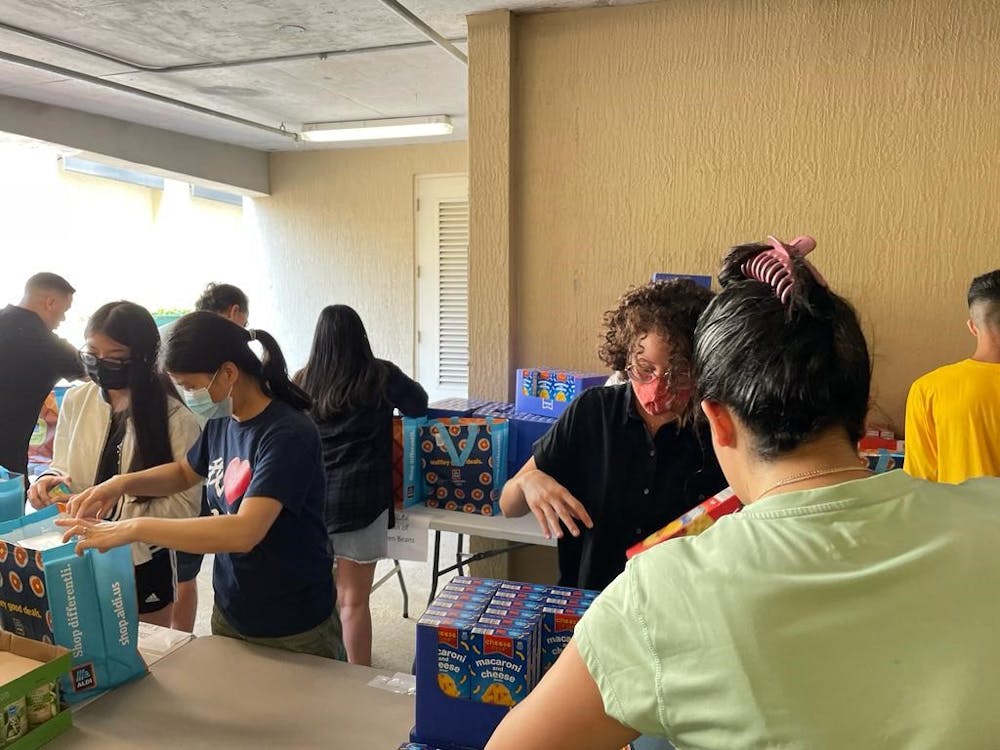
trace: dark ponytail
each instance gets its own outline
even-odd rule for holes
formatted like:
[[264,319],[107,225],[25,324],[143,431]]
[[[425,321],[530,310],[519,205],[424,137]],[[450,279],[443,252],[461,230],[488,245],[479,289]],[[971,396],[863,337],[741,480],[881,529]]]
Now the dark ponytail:
[[261,372],[264,385],[264,390],[274,397],[284,401],[299,410],[305,411],[311,408],[311,397],[290,379],[285,359],[277,342],[268,332],[253,328],[250,332],[251,337],[260,342],[264,350],[264,354],[261,364]]
[[130,360],[128,383],[131,421],[135,437],[135,450],[129,471],[137,471],[172,462],[174,458],[169,435],[168,397],[178,398],[172,382],[158,370],[157,356],[160,345],[160,338],[154,319],[146,309],[132,302],[119,301],[104,304],[88,320],[85,335],[100,333],[130,349]]
[[695,331],[695,374],[700,397],[727,405],[754,434],[758,455],[768,460],[810,441],[832,427],[842,427],[846,438],[854,442],[860,439],[869,403],[871,367],[867,345],[854,309],[847,301],[827,288],[822,278],[801,256],[791,253],[783,273],[790,286],[782,302],[776,286],[747,277],[747,264],[775,247],[769,244],[752,244],[733,247],[724,260],[718,278],[723,289],[709,305]]
[[[172,373],[191,373],[214,374],[224,362],[232,362],[242,372],[256,379],[267,395],[285,402],[299,410],[309,410],[311,403],[309,396],[289,379],[286,362],[277,341],[263,330],[248,330],[215,313],[199,311],[184,316],[176,322],[165,344],[163,356],[164,369]],[[259,341],[264,351],[263,359],[259,359],[248,345],[253,340]]]

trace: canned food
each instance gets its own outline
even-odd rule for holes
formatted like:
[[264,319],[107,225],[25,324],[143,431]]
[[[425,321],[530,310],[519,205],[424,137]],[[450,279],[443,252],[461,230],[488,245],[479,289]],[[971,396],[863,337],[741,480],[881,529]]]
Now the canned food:
[[31,728],[37,727],[55,716],[58,712],[58,693],[56,683],[48,682],[38,686],[28,693],[25,699],[28,723]]
[[26,734],[28,730],[28,724],[26,712],[26,701],[24,697],[4,707],[2,715],[2,721],[0,721],[0,737],[5,745],[18,739]]

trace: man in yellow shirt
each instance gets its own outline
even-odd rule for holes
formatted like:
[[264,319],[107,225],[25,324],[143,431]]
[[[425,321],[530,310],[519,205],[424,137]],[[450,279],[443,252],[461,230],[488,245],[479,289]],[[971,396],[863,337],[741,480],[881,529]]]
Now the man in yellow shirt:
[[919,378],[911,387],[906,406],[905,436],[906,444],[905,470],[912,476],[940,482],[959,483],[969,478],[983,476],[1000,476],[1000,268],[975,278],[968,292],[969,313],[968,328],[977,341],[973,357],[939,368]]

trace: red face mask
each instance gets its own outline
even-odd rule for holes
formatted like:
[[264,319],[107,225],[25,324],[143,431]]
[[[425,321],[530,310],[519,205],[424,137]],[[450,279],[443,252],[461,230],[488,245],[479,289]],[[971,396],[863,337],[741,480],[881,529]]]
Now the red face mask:
[[690,389],[682,391],[670,390],[662,378],[656,378],[652,383],[642,384],[630,381],[635,395],[644,409],[648,414],[656,416],[671,411],[675,413],[682,411],[690,396]]

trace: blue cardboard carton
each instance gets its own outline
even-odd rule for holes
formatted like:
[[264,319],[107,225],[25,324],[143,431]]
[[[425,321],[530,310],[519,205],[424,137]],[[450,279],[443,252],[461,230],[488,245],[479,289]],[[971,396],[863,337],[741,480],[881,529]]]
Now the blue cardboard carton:
[[608,374],[586,373],[556,369],[522,368],[517,371],[517,381],[518,385],[515,401],[516,411],[550,417],[557,417],[563,413],[571,401],[588,388],[605,384]]
[[669,281],[680,279],[688,279],[699,285],[709,289],[711,288],[712,279],[710,275],[701,275],[683,274],[660,272],[655,272],[652,276],[652,282]]
[[479,409],[500,403],[483,399],[447,398],[430,403],[428,407],[427,418],[463,417],[470,416]]
[[[410,740],[449,750],[483,747],[509,708],[524,699],[541,678],[544,668],[554,662],[571,637],[576,623],[597,594],[585,590],[457,576],[442,591],[450,596],[436,599],[417,625],[417,668],[416,723]],[[465,609],[466,604],[484,605],[484,611],[476,617],[474,609]]]
[[488,405],[477,410],[474,416],[487,417],[498,417],[507,419],[509,425],[507,475],[508,479],[516,474],[532,456],[534,444],[546,433],[557,420],[555,417],[516,411],[515,404],[501,403]]

